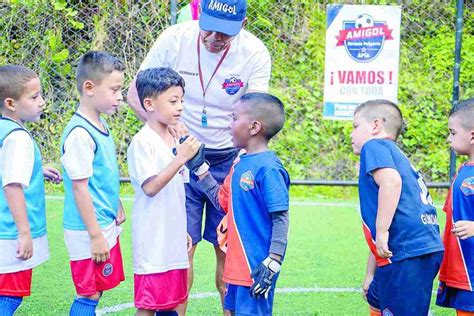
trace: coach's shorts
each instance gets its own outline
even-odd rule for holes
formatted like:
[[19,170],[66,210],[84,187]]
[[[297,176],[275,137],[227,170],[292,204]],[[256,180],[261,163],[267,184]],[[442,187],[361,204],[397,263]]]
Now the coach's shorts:
[[440,282],[437,294],[436,304],[440,306],[452,308],[463,311],[470,312],[474,312],[474,292],[466,290],[446,286],[444,282]]
[[72,278],[78,295],[85,296],[91,296],[99,292],[114,288],[119,285],[121,281],[124,281],[124,274],[122,258],[119,240],[117,237],[117,242],[114,247],[110,251],[110,258],[105,262],[98,264],[89,258],[84,260],[70,261],[70,265],[72,274]]
[[388,265],[377,268],[375,274],[373,281],[370,285],[367,297],[368,303],[372,306],[381,310],[382,315],[395,315],[426,316],[429,311],[430,302],[432,293],[433,281],[438,272],[442,259],[443,251],[429,254],[394,262]]
[[[191,171],[190,178],[190,182],[186,184],[186,199],[187,221],[187,230],[194,244],[198,243],[203,238],[218,247],[216,228],[225,214],[222,210],[216,209],[208,200],[206,195],[197,183],[198,179]],[[222,184],[225,178],[228,174],[233,162],[237,155],[239,150],[234,148],[216,150],[216,149],[205,149],[206,160],[210,163],[210,172],[219,184]],[[205,205],[206,211],[204,233],[202,234],[203,209]]]
[[187,269],[178,269],[161,273],[147,274],[142,275],[134,274],[134,302],[136,308],[151,310],[164,310],[162,311],[172,310],[186,301],[188,295],[187,284]]
[[9,273],[0,274],[0,296],[11,296],[20,297],[29,296],[31,293],[32,269],[22,271]]
[[229,310],[235,313],[235,315],[272,315],[273,302],[274,298],[274,287],[269,291],[269,295],[267,299],[265,299],[262,297],[257,298],[253,298],[250,294],[250,287],[236,285],[230,284],[226,284],[226,291],[224,301],[224,309]]

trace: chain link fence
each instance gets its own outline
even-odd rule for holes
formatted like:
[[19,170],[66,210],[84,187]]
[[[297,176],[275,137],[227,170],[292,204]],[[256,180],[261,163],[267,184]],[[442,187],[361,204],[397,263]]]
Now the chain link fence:
[[[15,1],[0,2],[0,64],[22,64],[36,70],[41,78],[47,105],[46,118],[29,126],[42,149],[45,161],[59,166],[59,145],[61,133],[78,104],[78,94],[75,88],[74,69],[81,55],[89,50],[104,50],[121,58],[127,66],[126,81],[128,85],[155,39],[171,22],[171,6],[175,3],[177,9],[184,7],[188,1],[88,0],[67,1],[63,0]],[[285,102],[288,120],[284,130],[272,144],[272,148],[278,152],[294,179],[320,179],[347,180],[356,178],[355,166],[357,159],[351,152],[350,123],[322,120],[322,96],[324,77],[324,49],[327,1],[301,0],[248,0],[248,29],[266,43],[273,60],[271,91]],[[448,148],[445,142],[447,118],[451,100],[456,8],[456,1],[411,0],[407,1],[336,1],[348,4],[390,4],[402,6],[402,29],[399,89],[400,106],[410,126],[400,141],[401,146],[422,170],[428,180],[447,181],[449,159]],[[465,5],[462,61],[461,68],[461,99],[474,95],[473,80],[474,75],[473,2],[466,0]],[[128,106],[123,106],[117,114],[108,119],[116,140],[122,176],[127,176],[126,151],[132,137],[142,126]]]

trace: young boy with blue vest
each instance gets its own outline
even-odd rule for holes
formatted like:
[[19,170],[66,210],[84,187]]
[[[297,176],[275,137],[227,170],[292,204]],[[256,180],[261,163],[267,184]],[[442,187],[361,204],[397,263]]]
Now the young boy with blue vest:
[[2,187],[0,194],[0,315],[13,315],[25,296],[29,296],[31,291],[32,269],[49,259],[49,250],[46,227],[44,177],[58,183],[61,179],[59,172],[55,169],[43,167],[39,149],[35,141],[25,127],[25,122],[34,122],[39,120],[43,111],[45,104],[41,94],[41,83],[35,72],[22,66],[14,65],[0,66],[0,105],[2,113],[0,120],[0,179]]
[[387,100],[372,100],[362,104],[354,111],[353,130],[351,134],[353,151],[360,156],[359,187],[360,206],[364,233],[370,250],[363,288],[364,298],[369,302],[371,315],[413,315],[426,316],[429,311],[433,282],[441,262],[443,251],[435,207],[421,175],[411,164],[409,160],[395,143],[403,128],[403,120],[401,111],[394,103]]
[[224,307],[226,314],[239,315],[272,315],[274,292],[287,244],[289,221],[289,189],[290,181],[288,173],[275,153],[268,149],[268,143],[283,127],[285,120],[285,114],[282,102],[271,94],[254,92],[243,95],[233,106],[231,129],[232,141],[236,148],[245,149],[246,153],[241,155],[234,163],[223,185],[219,185],[208,170],[201,150],[187,165],[199,178],[199,184],[215,206],[223,209],[227,214],[218,228],[219,232],[226,232],[227,244],[222,248],[226,249],[226,255],[223,280],[226,284],[226,294],[224,300]]
[[120,225],[126,219],[119,196],[119,171],[116,156],[116,147],[110,130],[101,115],[111,115],[115,113],[121,101],[125,67],[120,60],[104,52],[92,51],[85,54],[79,62],[76,72],[76,82],[80,95],[80,104],[63,132],[61,143],[61,161],[64,171],[65,198],[63,223],[65,242],[69,254],[72,277],[78,295],[71,306],[70,315],[95,315],[95,310],[103,291],[116,287],[124,279],[123,266],[119,241]]
[[440,282],[436,304],[441,306],[455,308],[458,316],[474,316],[474,310],[474,181],[474,97],[457,104],[450,112],[448,124],[449,132],[448,141],[451,148],[459,155],[463,155],[468,157],[467,161],[460,167],[452,183],[444,208],[447,218],[443,241],[445,246],[445,255],[441,265],[439,278]]

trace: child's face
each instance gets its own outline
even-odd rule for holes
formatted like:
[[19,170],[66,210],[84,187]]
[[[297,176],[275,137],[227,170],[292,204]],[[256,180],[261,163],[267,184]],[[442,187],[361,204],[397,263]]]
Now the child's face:
[[181,116],[183,109],[183,100],[184,92],[181,86],[172,86],[160,94],[156,97],[147,99],[144,100],[146,110],[149,118],[158,122],[165,125],[173,125],[177,124]]
[[237,148],[246,148],[246,147],[251,136],[250,132],[251,122],[245,104],[239,101],[233,105],[233,109],[231,125],[230,124],[233,145]]
[[359,155],[361,151],[362,146],[369,140],[373,138],[373,122],[368,122],[365,118],[361,117],[360,113],[356,113],[353,120],[353,130],[351,134],[352,145],[354,154]]
[[19,99],[15,100],[15,116],[21,123],[30,122],[34,122],[39,120],[43,111],[45,104],[44,100],[41,94],[41,85],[40,81],[38,77],[32,79],[25,85],[24,92]]
[[103,113],[108,115],[112,115],[117,111],[120,103],[123,99],[122,90],[124,83],[124,73],[119,71],[114,71],[108,75],[99,83],[94,83],[93,90],[93,94],[94,102],[93,100],[94,107],[99,113]]
[[454,115],[449,118],[448,122],[449,134],[447,140],[450,146],[457,154],[463,155],[467,155],[471,152],[471,147],[474,146],[473,139],[472,139],[474,131],[470,131],[462,127],[460,120],[459,115]]

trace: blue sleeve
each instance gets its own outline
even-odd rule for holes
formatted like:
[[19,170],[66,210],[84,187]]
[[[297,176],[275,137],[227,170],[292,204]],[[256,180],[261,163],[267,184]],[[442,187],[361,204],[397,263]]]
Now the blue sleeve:
[[289,178],[288,173],[283,169],[277,168],[267,169],[263,176],[261,182],[261,192],[262,192],[265,204],[269,212],[281,211],[285,211],[289,209]]
[[396,165],[393,158],[392,153],[389,147],[383,141],[377,140],[371,140],[364,144],[361,154],[361,170],[365,170],[367,175],[371,175],[375,170],[383,168],[390,168],[397,169]]

